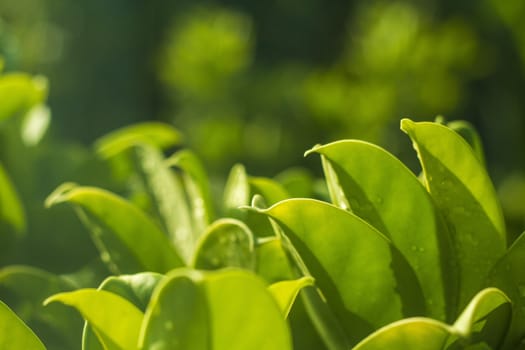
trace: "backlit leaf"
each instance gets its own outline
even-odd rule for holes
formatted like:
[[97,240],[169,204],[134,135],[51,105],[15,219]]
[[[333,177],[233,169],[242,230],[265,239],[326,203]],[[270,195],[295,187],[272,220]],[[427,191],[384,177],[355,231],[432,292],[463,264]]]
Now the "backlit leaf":
[[426,186],[435,203],[448,225],[457,259],[460,280],[459,307],[464,307],[468,301],[479,290],[493,265],[504,253],[506,245],[506,236],[502,214],[493,186],[485,170],[469,145],[461,136],[449,128],[439,124],[426,122],[416,123],[404,118],[401,123],[401,128],[410,136],[422,165]]
[[288,327],[277,304],[261,279],[252,273],[244,270],[223,270],[215,272],[203,272],[185,269],[180,269],[172,272],[164,279],[156,290],[146,313],[141,336],[141,348],[175,350],[179,349],[206,350],[242,350],[249,349],[286,350],[292,348]]
[[38,338],[10,308],[1,301],[0,302],[0,349],[19,350],[45,350],[46,348]]
[[46,201],[46,205],[49,206],[64,202],[70,203],[79,209],[79,214],[90,230],[94,241],[101,252],[102,257],[116,272],[129,273],[141,271],[166,272],[176,267],[183,266],[183,262],[172,247],[170,242],[161,230],[141,211],[125,200],[107,191],[95,188],[85,187],[76,187],[70,184],[65,184],[50,195]]

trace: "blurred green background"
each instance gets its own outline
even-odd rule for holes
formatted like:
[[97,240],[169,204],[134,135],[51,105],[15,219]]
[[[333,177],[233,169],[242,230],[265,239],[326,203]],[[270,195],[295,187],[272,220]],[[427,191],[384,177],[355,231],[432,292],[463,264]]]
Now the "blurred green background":
[[[466,119],[480,131],[485,148],[488,167],[502,200],[510,230],[514,236],[525,227],[525,28],[525,2],[520,0],[444,1],[285,0],[273,1],[129,1],[3,0],[0,4],[0,54],[4,59],[4,71],[21,71],[47,76],[50,86],[48,100],[53,119],[48,137],[62,152],[49,151],[40,161],[38,181],[15,178],[18,187],[29,196],[40,192],[39,201],[62,181],[72,180],[104,183],[104,169],[92,164],[87,149],[96,138],[116,128],[141,120],[162,120],[173,124],[186,135],[186,144],[200,155],[210,171],[222,178],[234,163],[243,162],[251,174],[272,176],[290,166],[305,166],[320,175],[319,159],[303,158],[303,152],[315,144],[346,138],[359,138],[381,144],[414,168],[416,159],[407,137],[399,131],[399,119],[406,116],[416,120],[432,120],[440,114],[449,120]],[[5,161],[9,172],[16,174],[16,161]],[[63,167],[49,170],[52,158]],[[86,169],[103,175],[88,178]]]

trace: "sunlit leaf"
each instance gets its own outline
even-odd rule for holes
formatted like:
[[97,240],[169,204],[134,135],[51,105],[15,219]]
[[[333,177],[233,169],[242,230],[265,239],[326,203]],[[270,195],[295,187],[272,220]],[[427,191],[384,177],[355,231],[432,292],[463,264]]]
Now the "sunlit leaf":
[[487,280],[486,285],[490,287],[496,287],[500,289],[509,296],[513,304],[513,316],[512,323],[509,328],[509,332],[503,349],[516,349],[518,345],[525,337],[525,276],[523,272],[525,264],[525,234],[522,234],[512,245],[504,255],[493,268]]
[[296,280],[290,280],[278,282],[271,285],[268,288],[276,300],[283,313],[286,319],[289,314],[295,300],[301,289],[307,286],[312,286],[314,282],[313,278],[309,277],[303,277]]
[[511,309],[510,300],[499,289],[489,288],[478,293],[470,302],[453,326],[428,318],[410,318],[395,322],[384,327],[371,334],[357,345],[353,350],[381,350],[385,349],[400,350],[416,350],[423,349],[427,350],[492,349],[499,349],[511,318]]
[[81,322],[72,310],[62,305],[53,305],[47,308],[42,307],[42,302],[51,295],[62,292],[74,290],[76,286],[67,279],[37,268],[25,266],[8,266],[0,270],[0,298],[8,303],[13,310],[35,331],[44,342],[67,348],[76,347],[80,340],[80,335]]
[[326,297],[327,302],[354,343],[374,330],[389,323],[407,316],[417,316],[425,313],[422,293],[414,273],[404,258],[393,246],[387,238],[361,219],[352,214],[327,203],[308,199],[292,199],[281,202],[262,212],[274,219],[284,231],[300,255],[319,288]]
[[191,212],[193,219],[193,229],[195,237],[199,238],[207,226],[215,217],[208,176],[202,164],[195,154],[188,150],[183,150],[174,154],[166,160],[167,166],[174,166],[182,170],[182,177],[189,199],[191,207]]
[[43,137],[49,126],[51,119],[51,112],[48,106],[42,105],[36,105],[25,116],[21,126],[21,137],[25,145],[30,146],[34,146],[38,144]]
[[213,224],[207,229],[198,245],[193,261],[193,266],[198,269],[212,270],[227,267],[234,267],[250,269],[255,269],[255,252],[253,232],[242,222],[234,219],[220,219]]
[[25,74],[17,73],[11,73],[0,76],[0,95],[2,98],[0,102],[0,122],[4,121],[5,119],[19,115],[23,115],[33,106],[42,102],[45,98],[47,94],[47,80],[41,76],[33,77]]
[[[97,290],[102,290],[114,293],[124,298],[130,302],[143,312],[145,311],[155,287],[164,276],[157,273],[144,272],[132,275],[109,276],[100,286]],[[85,322],[82,340],[82,350],[103,350],[103,346],[98,339],[95,332],[88,322]]]
[[205,273],[193,270],[181,269],[172,272],[164,279],[156,290],[146,312],[141,337],[141,347],[146,348],[177,350],[177,349],[208,350],[283,349],[292,349],[289,330],[278,306],[262,280],[252,273],[242,270],[226,270]]
[[224,191],[224,197],[223,201],[225,214],[232,217],[241,218],[243,217],[243,213],[238,211],[239,207],[248,205],[250,200],[250,188],[247,175],[244,166],[240,164],[236,164],[231,170],[226,183]]
[[443,321],[455,316],[455,306],[457,291],[457,276],[452,259],[454,258],[449,235],[445,225],[440,222],[430,196],[413,173],[396,158],[381,148],[369,143],[353,140],[344,140],[313,148],[310,152],[319,153],[323,159],[323,165],[328,186],[331,190],[334,203],[350,210],[387,236],[406,258],[417,275],[424,293],[428,316]]
[[146,144],[142,144],[136,146],[133,150],[136,157],[136,163],[138,172],[143,182],[145,188],[151,200],[152,205],[164,229],[170,238],[175,249],[184,260],[188,265],[194,252],[197,239],[197,235],[192,226],[192,220],[185,193],[183,184],[178,174],[174,174],[166,163],[161,152],[156,148]]
[[129,301],[113,293],[101,290],[89,289],[81,289],[81,290],[53,295],[44,302],[45,306],[56,301],[75,308],[82,316],[93,328],[99,340],[104,346],[105,350],[111,350],[138,349],[137,342],[141,324],[143,319],[143,313]]
[[98,154],[105,158],[111,157],[129,148],[138,144],[148,144],[158,148],[163,149],[177,145],[182,141],[182,137],[179,131],[168,124],[157,122],[143,122],[123,127],[108,134],[97,140],[95,144],[96,150]]
[[459,308],[464,307],[470,298],[481,288],[488,273],[494,264],[504,253],[506,245],[506,236],[502,214],[493,186],[485,170],[469,145],[459,134],[440,124],[425,122],[416,123],[404,118],[401,123],[401,127],[411,138],[422,165],[426,186],[449,227],[458,263],[460,281]]
[[65,184],[50,195],[46,201],[47,207],[63,202],[70,203],[79,209],[78,213],[90,230],[94,241],[101,252],[101,256],[114,270],[126,273],[142,271],[166,272],[176,267],[183,266],[183,262],[172,247],[170,241],[164,234],[145,214],[125,200],[109,192],[100,189],[87,187],[76,187],[70,184]]
[[365,339],[352,349],[355,350],[383,350],[387,349],[396,350],[444,350],[446,343],[453,331],[451,327],[441,322],[425,318],[408,318],[388,325],[380,329]]
[[0,348],[12,350],[45,350],[46,348],[34,333],[24,323],[14,312],[1,301],[0,302]]
[[294,278],[294,274],[282,242],[280,238],[276,237],[270,237],[268,238],[263,238],[258,240],[256,248],[257,260],[256,258],[257,264],[256,270],[258,275],[266,279],[270,283],[272,283],[284,280],[289,280]]

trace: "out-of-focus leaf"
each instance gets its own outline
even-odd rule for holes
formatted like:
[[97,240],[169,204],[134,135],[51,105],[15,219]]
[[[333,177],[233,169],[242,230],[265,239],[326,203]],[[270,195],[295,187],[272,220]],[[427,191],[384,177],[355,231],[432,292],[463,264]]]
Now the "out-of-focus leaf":
[[446,123],[446,125],[453,130],[459,134],[473,149],[475,154],[480,162],[482,166],[485,166],[485,159],[483,147],[480,136],[476,130],[469,122],[461,120],[457,120]]
[[258,240],[256,248],[257,258],[257,266],[256,270],[258,275],[263,277],[270,283],[286,280],[294,279],[294,272],[284,249],[281,239],[277,237],[269,237],[267,238],[262,238]]
[[65,278],[36,268],[25,266],[8,266],[0,270],[0,298],[8,303],[13,310],[31,327],[48,346],[54,345],[60,348],[68,348],[77,347],[80,340],[80,332],[81,322],[72,310],[62,305],[54,305],[44,309],[41,303],[50,295],[75,289],[75,285]]
[[345,330],[352,343],[356,343],[373,330],[404,317],[421,315],[425,313],[424,300],[419,284],[413,271],[403,257],[390,242],[387,238],[357,216],[327,203],[309,199],[291,199],[279,203],[261,212],[274,219],[282,229],[300,255],[320,290],[326,297],[326,301]]
[[277,182],[273,180],[268,178],[258,177],[249,177],[248,181],[250,186],[251,191],[250,191],[252,195],[258,194],[262,196],[265,200],[268,205],[272,205],[280,201],[290,198],[290,196],[284,188]]
[[439,124],[426,122],[416,123],[404,118],[401,123],[401,128],[410,136],[422,165],[426,186],[449,227],[459,271],[459,308],[464,307],[482,285],[494,263],[504,254],[506,245],[506,236],[502,214],[493,186],[485,170],[469,145],[461,136],[449,128]]
[[71,184],[64,184],[49,196],[45,202],[48,207],[59,203],[66,202],[71,204],[78,208],[78,212],[90,230],[94,241],[101,252],[102,259],[109,263],[111,268],[117,272],[130,273],[141,271],[165,272],[184,265],[183,261],[178,255],[165,235],[145,214],[125,200],[109,192],[97,188],[83,187],[76,187]]
[[26,229],[26,218],[24,209],[15,189],[13,184],[1,163],[0,166],[0,220],[6,224],[17,233],[24,233]]
[[413,173],[396,158],[382,148],[366,142],[351,140],[344,140],[317,147],[306,153],[315,152],[321,155],[328,185],[332,192],[332,200],[337,204],[349,205],[352,212],[366,221],[388,237],[406,258],[417,275],[424,293],[428,316],[443,321],[453,319],[456,311],[455,305],[457,294],[457,272],[453,263],[453,250],[446,226],[440,222],[430,196]]
[[314,180],[311,174],[306,169],[298,168],[290,168],[278,174],[274,179],[281,184],[285,189],[289,193],[290,197],[297,198],[309,198],[313,196],[314,190]]
[[207,229],[197,247],[193,261],[193,266],[198,269],[213,270],[226,267],[235,267],[249,269],[251,270],[255,268],[255,260],[256,258],[253,233],[244,223],[235,219],[220,219],[213,224]]
[[167,234],[170,238],[175,249],[184,260],[186,264],[189,264],[196,246],[197,238],[192,225],[192,220],[182,182],[178,174],[174,174],[166,163],[162,154],[157,148],[146,144],[136,145],[133,150],[136,156],[138,172],[143,182],[160,222]]
[[107,134],[99,139],[95,143],[95,147],[98,154],[105,158],[112,157],[129,148],[138,144],[148,144],[157,148],[164,149],[180,144],[182,140],[180,132],[168,124],[157,122],[143,122],[124,127]]
[[206,172],[201,162],[194,153],[188,150],[183,150],[174,154],[166,160],[167,166],[174,166],[182,170],[182,177],[189,199],[191,207],[191,212],[193,219],[193,230],[195,238],[198,239],[205,229],[215,217],[210,187],[210,183]]
[[226,216],[229,216],[237,218],[242,218],[245,214],[239,210],[239,207],[248,206],[250,199],[250,188],[247,175],[244,166],[240,164],[236,164],[231,170],[225,186],[223,204],[224,202],[224,209]]
[[525,276],[523,272],[525,264],[525,232],[516,240],[501,259],[497,263],[492,270],[487,280],[486,285],[490,287],[496,287],[500,289],[509,296],[513,304],[513,318],[509,330],[505,344],[504,349],[512,350],[518,348],[518,344],[525,338]]
[[51,119],[51,113],[49,107],[41,104],[33,107],[25,116],[21,126],[21,138],[25,145],[30,146],[34,146],[38,144],[43,137],[47,130],[49,126]]
[[283,281],[272,284],[268,288],[276,300],[284,315],[286,319],[287,318],[293,305],[295,300],[301,289],[307,286],[313,286],[315,280],[311,277],[307,276],[294,280]]
[[[145,272],[131,275],[110,276],[102,283],[98,289],[114,293],[124,298],[132,303],[140,310],[144,313],[149,302],[154,289],[164,276],[157,273]],[[82,350],[104,350],[103,346],[100,342],[91,326],[86,321],[84,328],[82,340]]]
[[147,348],[178,350],[176,349],[209,350],[282,349],[292,349],[291,341],[288,327],[277,304],[261,279],[252,273],[244,270],[225,270],[204,273],[194,270],[180,269],[172,272],[160,283],[154,294],[146,312],[140,339],[140,347]]
[[24,322],[7,306],[0,300],[0,348],[12,350],[45,350],[46,348],[38,338]]
[[43,304],[47,305],[53,302],[59,302],[75,308],[82,316],[93,328],[99,340],[103,345],[106,350],[138,349],[137,342],[141,324],[143,319],[143,313],[136,307],[132,303],[116,294],[102,290],[88,289],[82,289],[76,291],[56,294],[47,299]]
[[28,75],[19,73],[11,73],[0,76],[0,95],[2,98],[0,102],[0,123],[6,119],[18,115],[23,115],[35,105],[43,102],[47,95],[47,80],[40,76],[32,77]]

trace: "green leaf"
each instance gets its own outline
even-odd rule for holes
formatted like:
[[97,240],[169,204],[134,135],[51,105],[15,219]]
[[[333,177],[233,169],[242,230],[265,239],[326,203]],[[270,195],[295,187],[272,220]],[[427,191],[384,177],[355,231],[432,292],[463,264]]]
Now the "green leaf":
[[255,253],[253,232],[243,223],[235,219],[220,219],[211,225],[206,231],[200,241],[193,260],[193,266],[198,269],[212,270],[227,267],[235,267],[253,270],[255,267]]
[[372,350],[393,349],[414,350],[425,349],[431,350],[488,349],[499,349],[504,337],[511,318],[511,307],[510,300],[499,289],[489,288],[481,291],[473,298],[453,326],[428,318],[411,318],[392,323],[378,330],[359,343],[353,350]]
[[34,146],[38,144],[43,137],[49,126],[51,119],[51,113],[49,107],[42,104],[40,104],[33,107],[25,116],[22,123],[21,128],[21,138],[26,146]]
[[250,193],[253,195],[258,194],[262,196],[266,201],[267,205],[272,205],[280,201],[290,198],[290,196],[284,188],[277,182],[271,179],[262,177],[249,177]]
[[183,266],[183,262],[172,247],[168,239],[160,229],[141,211],[125,200],[109,192],[97,188],[85,187],[76,187],[71,184],[64,184],[52,193],[45,202],[47,207],[63,202],[67,202],[79,209],[78,213],[90,230],[94,241],[101,252],[102,259],[109,263],[113,270],[117,272],[132,273],[138,271],[150,271],[163,273],[176,267]]
[[40,76],[32,77],[28,75],[19,73],[13,73],[0,76],[0,95],[2,99],[0,103],[0,123],[11,117],[24,114],[35,105],[43,102],[47,94],[47,80]]
[[314,279],[311,277],[303,277],[298,279],[294,280],[283,281],[275,283],[269,286],[268,289],[272,294],[276,300],[283,313],[285,318],[287,318],[290,312],[295,300],[301,289],[307,286],[314,286]]
[[11,309],[0,300],[0,348],[12,350],[45,350],[46,348],[38,338]]
[[506,236],[503,219],[495,191],[485,170],[469,145],[459,134],[440,124],[424,122],[418,123],[403,118],[401,128],[410,136],[422,165],[426,186],[449,227],[458,264],[460,282],[459,307],[463,307],[481,286],[492,266],[504,253],[506,245]]
[[236,164],[231,170],[226,183],[224,193],[224,199],[223,199],[225,215],[242,219],[244,216],[244,212],[238,210],[240,209],[238,208],[249,205],[250,199],[250,188],[247,175],[244,166],[240,164]]
[[504,349],[514,349],[518,348],[518,344],[525,338],[525,277],[523,270],[525,263],[525,232],[513,243],[504,256],[499,260],[490,273],[486,283],[487,286],[499,288],[511,298],[513,305],[513,318],[512,323],[509,328],[509,331]]
[[[131,275],[110,276],[102,283],[98,289],[110,292],[120,296],[124,298],[130,302],[144,313],[149,302],[154,289],[164,276],[156,273],[145,272]],[[98,339],[93,329],[88,322],[85,322],[82,340],[82,350],[102,350],[103,346]]]
[[25,212],[15,188],[3,166],[0,163],[0,222],[5,223],[17,233],[24,233],[26,229],[26,221]]
[[300,168],[289,168],[278,174],[274,179],[281,184],[289,195],[294,198],[308,198],[312,197],[314,190],[314,180],[311,174],[308,170]]
[[275,220],[283,230],[299,253],[305,264],[339,321],[354,344],[375,329],[407,316],[421,315],[425,313],[422,293],[414,273],[405,260],[387,238],[357,216],[327,203],[309,199],[292,199],[281,202],[266,210],[261,211]]
[[187,264],[189,264],[195,248],[197,240],[197,235],[192,226],[192,221],[184,189],[183,184],[178,174],[174,174],[166,163],[162,154],[159,150],[146,144],[141,144],[133,148],[137,159],[137,168],[158,217],[165,231],[170,238],[174,247]]
[[183,150],[174,154],[166,160],[167,166],[174,166],[182,170],[182,179],[190,200],[191,212],[193,219],[193,228],[195,237],[198,239],[200,236],[215,217],[209,181],[207,174],[202,164],[195,154],[188,150]]
[[98,154],[104,158],[109,158],[114,156],[129,148],[138,144],[148,144],[156,148],[165,149],[180,144],[182,140],[180,132],[168,124],[157,122],[145,122],[138,123],[118,129],[102,137],[95,142],[95,147]]
[[43,304],[47,305],[53,302],[59,302],[75,308],[82,316],[93,328],[99,340],[104,346],[105,350],[127,350],[138,349],[137,342],[141,324],[143,319],[143,313],[130,302],[123,298],[113,293],[101,290],[89,289],[83,289],[72,292],[57,294],[47,299]]
[[258,239],[256,247],[256,262],[257,260],[256,269],[257,274],[270,283],[286,280],[294,279],[294,274],[293,270],[282,243],[281,239],[277,237],[270,237]]
[[234,350],[256,349],[281,350],[292,349],[289,330],[278,306],[262,280],[252,273],[244,270],[224,270],[206,273],[187,269],[180,269],[172,272],[164,279],[155,291],[145,316],[140,342],[141,348],[150,349]]
[[482,142],[480,137],[478,133],[475,129],[469,122],[461,120],[448,122],[447,126],[459,134],[472,148],[475,154],[480,162],[482,166],[485,166],[485,159]]
[[453,332],[452,328],[441,322],[425,318],[409,318],[395,322],[384,327],[370,335],[353,348],[353,350],[383,350],[387,349],[396,350],[418,350],[422,349],[429,350],[441,350],[445,349],[446,342]]
[[81,322],[73,311],[62,305],[56,305],[46,308],[42,307],[42,302],[52,294],[73,290],[77,287],[67,279],[37,268],[25,266],[8,266],[0,270],[0,296],[41,338],[48,345],[54,343],[57,347],[66,348],[77,348],[80,340]]
[[457,273],[452,262],[453,254],[449,235],[444,224],[439,221],[431,198],[414,174],[392,155],[380,147],[366,142],[351,140],[344,140],[321,146],[317,146],[307,153],[315,152],[321,155],[328,185],[332,193],[332,201],[344,209],[348,209],[391,239],[393,244],[401,251],[415,272],[423,289],[427,309],[430,317],[444,321],[455,316],[455,298],[457,294]]
[[472,299],[467,307],[454,324],[455,333],[468,340],[470,344],[484,343],[493,349],[499,349],[502,344],[509,327],[512,316],[511,300],[501,291],[495,288],[488,288],[481,291]]

